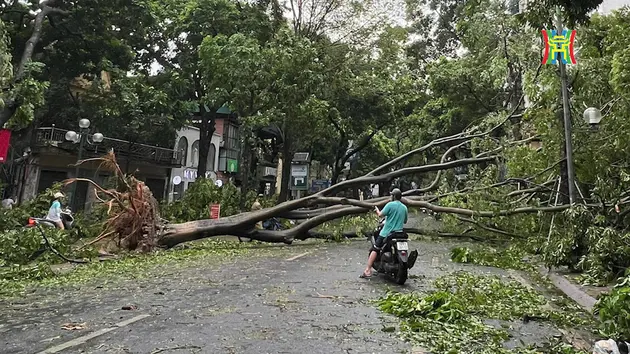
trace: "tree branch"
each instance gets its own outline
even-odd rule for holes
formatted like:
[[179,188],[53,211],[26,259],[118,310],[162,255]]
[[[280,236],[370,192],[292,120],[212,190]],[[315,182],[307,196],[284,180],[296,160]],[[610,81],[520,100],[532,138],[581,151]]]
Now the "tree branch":
[[488,156],[490,157],[461,159],[445,163],[405,168],[393,171],[382,175],[376,176],[367,175],[354,179],[344,181],[319,192],[314,196],[328,196],[333,195],[345,189],[360,185],[390,181],[398,177],[411,174],[423,173],[449,169],[461,166],[495,161],[498,156]]
[[48,15],[53,14],[67,15],[68,12],[51,6],[56,1],[52,0],[46,0],[39,4],[41,11],[36,15],[32,34],[27,41],[19,64],[18,65],[13,81],[18,82],[23,78],[26,66],[31,59],[36,46],[40,39],[44,20]]
[[525,237],[508,232],[500,229],[488,226],[482,223],[469,218],[464,218],[459,216],[455,218],[463,222],[470,223],[477,226],[482,229],[488,231],[495,233],[501,234],[507,236],[517,238],[524,239]]
[[456,134],[446,137],[436,139],[421,147],[408,152],[394,159],[387,163],[380,166],[369,173],[365,176],[372,176],[377,173],[393,166],[403,161],[416,154],[424,151],[434,146],[449,143],[461,142],[463,140],[470,140],[488,135],[495,131],[499,128],[515,115],[515,113],[523,100],[525,96],[521,96],[516,108],[501,122],[486,132],[475,134],[469,134],[465,132]]

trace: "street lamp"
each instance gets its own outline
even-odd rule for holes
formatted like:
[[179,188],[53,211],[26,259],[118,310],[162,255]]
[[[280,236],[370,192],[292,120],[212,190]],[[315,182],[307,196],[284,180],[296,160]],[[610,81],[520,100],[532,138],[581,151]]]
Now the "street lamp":
[[595,130],[598,128],[600,121],[601,123],[602,117],[601,110],[597,108],[591,107],[587,108],[584,112],[583,117],[586,123],[590,125],[593,130]]
[[[75,178],[79,178],[79,163],[82,159],[82,154],[85,141],[86,142],[91,145],[95,144],[100,143],[104,140],[104,136],[100,133],[96,133],[90,136],[89,135],[89,128],[91,123],[88,119],[84,118],[79,120],[79,133],[72,131],[68,131],[65,135],[65,139],[75,144],[79,143],[78,155],[75,173]],[[72,197],[72,209],[75,210],[76,206],[77,182],[74,183]]]

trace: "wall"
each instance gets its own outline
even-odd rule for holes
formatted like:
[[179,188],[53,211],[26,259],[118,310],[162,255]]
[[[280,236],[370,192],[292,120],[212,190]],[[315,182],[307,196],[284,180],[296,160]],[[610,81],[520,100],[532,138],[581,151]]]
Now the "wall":
[[[37,195],[42,183],[49,184],[50,180],[41,178],[43,173],[58,174],[59,178],[55,178],[54,182],[61,182],[65,179],[75,177],[77,167],[73,166],[76,162],[76,156],[53,148],[42,149],[34,158],[28,168],[26,179],[24,185],[23,202],[33,198]],[[134,174],[138,179],[143,181],[147,178],[166,181],[169,175],[169,168],[150,164],[143,161],[135,161],[131,160],[129,164],[129,172]],[[92,162],[81,165],[80,176],[91,179],[100,184],[104,181],[105,177],[113,175],[110,171],[106,170],[101,167],[99,162]],[[85,206],[89,208],[92,203],[96,202],[94,195],[94,187],[86,187]],[[118,161],[123,170],[127,165],[125,159]],[[74,187],[66,187],[66,193],[70,193]],[[165,195],[154,195],[158,199],[162,199]]]

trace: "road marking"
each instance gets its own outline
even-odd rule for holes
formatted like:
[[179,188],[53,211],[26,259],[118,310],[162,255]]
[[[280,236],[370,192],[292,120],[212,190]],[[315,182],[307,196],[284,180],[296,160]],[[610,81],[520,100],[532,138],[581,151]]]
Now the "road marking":
[[89,340],[102,335],[110,332],[114,330],[128,325],[151,316],[148,314],[143,314],[121,322],[117,323],[112,327],[102,329],[69,341],[53,347],[47,349],[36,354],[44,354],[57,353],[66,349],[79,345],[86,343]]
[[311,253],[310,252],[306,252],[301,254],[300,254],[296,256],[292,257],[286,260],[288,261],[292,261],[307,255]]

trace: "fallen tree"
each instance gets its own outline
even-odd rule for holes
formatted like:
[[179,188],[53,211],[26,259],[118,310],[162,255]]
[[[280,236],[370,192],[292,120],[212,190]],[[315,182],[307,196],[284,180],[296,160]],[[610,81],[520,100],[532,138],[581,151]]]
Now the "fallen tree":
[[[263,210],[243,213],[218,219],[197,220],[178,224],[171,224],[160,218],[157,203],[144,183],[131,176],[126,176],[118,166],[113,152],[102,158],[83,161],[101,161],[102,167],[114,172],[119,181],[117,190],[106,190],[90,180],[84,180],[93,185],[98,199],[107,205],[109,218],[105,230],[98,239],[114,237],[121,248],[149,250],[155,247],[169,248],[182,243],[215,236],[229,235],[267,242],[288,243],[309,238],[326,238],[331,236],[313,229],[329,221],[347,216],[367,213],[376,206],[383,207],[390,198],[384,197],[363,201],[337,196],[342,192],[374,183],[385,183],[401,176],[437,173],[428,186],[404,192],[403,202],[409,207],[427,209],[436,213],[455,214],[460,216],[463,223],[470,223],[484,230],[511,237],[517,236],[505,230],[484,224],[474,219],[532,213],[555,213],[569,209],[571,205],[558,205],[553,207],[524,205],[503,210],[476,210],[438,205],[439,200],[447,195],[467,193],[471,190],[454,191],[444,195],[433,195],[427,194],[437,189],[443,172],[461,166],[494,164],[501,159],[502,145],[486,151],[480,151],[471,157],[460,159],[451,159],[457,149],[463,149],[475,139],[487,137],[516,115],[512,112],[499,124],[484,132],[471,131],[437,139],[390,161],[361,177],[344,181],[307,197],[282,203]],[[548,182],[537,186],[531,178],[511,179],[482,188],[494,188],[516,183],[530,187],[511,192],[509,196],[519,197],[541,193],[554,193]],[[395,169],[411,157],[433,147],[446,147],[439,163],[419,166],[412,166]],[[277,231],[256,229],[255,224],[274,217],[284,218],[303,221],[290,229]],[[523,144],[531,139],[524,139],[509,144]],[[587,207],[600,208],[602,204],[586,204]],[[76,179],[67,181],[73,183]]]

